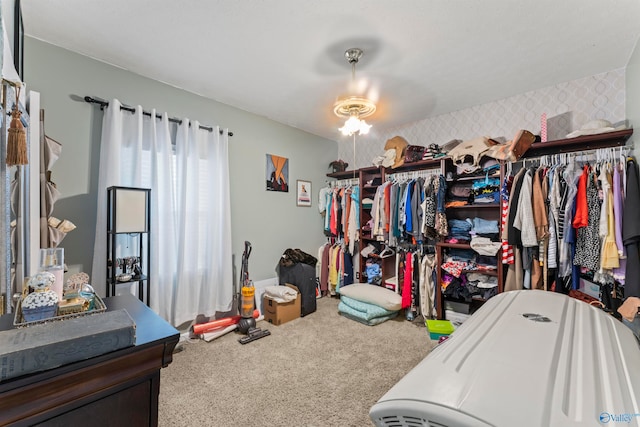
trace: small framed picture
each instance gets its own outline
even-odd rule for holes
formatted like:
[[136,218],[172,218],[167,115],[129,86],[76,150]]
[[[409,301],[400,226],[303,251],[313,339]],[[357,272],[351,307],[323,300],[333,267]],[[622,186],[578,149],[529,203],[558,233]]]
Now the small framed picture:
[[311,182],[309,181],[301,180],[297,180],[297,195],[296,202],[297,206],[307,207],[311,207],[311,193],[312,195]]

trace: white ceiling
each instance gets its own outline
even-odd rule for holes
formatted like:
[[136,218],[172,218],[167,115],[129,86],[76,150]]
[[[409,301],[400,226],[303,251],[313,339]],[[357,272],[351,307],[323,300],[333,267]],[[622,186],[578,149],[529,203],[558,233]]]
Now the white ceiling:
[[341,121],[333,115],[333,103],[340,97],[350,94],[351,69],[344,57],[345,49],[358,46],[366,51],[356,70],[357,90],[376,100],[379,110],[367,120],[380,130],[560,83],[625,67],[640,35],[640,1],[634,0],[246,0],[22,0],[25,34],[146,76],[332,140],[338,140]]

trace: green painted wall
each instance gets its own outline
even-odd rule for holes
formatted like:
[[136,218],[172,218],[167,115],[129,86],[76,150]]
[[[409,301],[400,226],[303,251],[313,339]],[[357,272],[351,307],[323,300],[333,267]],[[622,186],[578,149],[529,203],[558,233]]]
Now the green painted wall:
[[[67,236],[62,245],[70,272],[91,271],[97,197],[107,197],[97,193],[98,168],[102,113],[97,107],[82,100],[87,94],[109,100],[115,98],[128,105],[141,105],[148,110],[154,108],[175,117],[187,117],[207,125],[218,125],[232,131],[234,135],[230,140],[231,202],[234,263],[238,273],[233,276],[238,279],[244,240],[251,241],[253,248],[249,263],[250,276],[254,281],[275,277],[274,269],[285,248],[298,248],[313,254],[325,239],[322,233],[322,219],[317,208],[318,189],[324,185],[329,162],[337,158],[337,143],[138,75],[32,38],[25,39],[25,81],[28,88],[41,93],[41,104],[45,112],[45,133],[63,145],[63,154],[53,168],[52,179],[63,196],[55,205],[54,217],[71,220],[78,228]],[[289,180],[293,185],[289,193],[274,193],[265,191],[265,157],[267,153],[289,158]],[[297,179],[313,181],[312,207],[296,207],[294,186]],[[103,292],[104,284],[94,284]]]

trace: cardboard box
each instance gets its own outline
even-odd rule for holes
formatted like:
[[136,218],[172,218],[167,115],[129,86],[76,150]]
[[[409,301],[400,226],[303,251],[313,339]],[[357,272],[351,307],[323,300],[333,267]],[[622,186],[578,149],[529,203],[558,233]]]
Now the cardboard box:
[[301,295],[298,290],[294,285],[287,284],[284,286],[288,286],[294,289],[298,292],[295,300],[284,303],[280,303],[265,295],[263,298],[263,310],[264,320],[275,325],[280,325],[300,317],[301,313]]

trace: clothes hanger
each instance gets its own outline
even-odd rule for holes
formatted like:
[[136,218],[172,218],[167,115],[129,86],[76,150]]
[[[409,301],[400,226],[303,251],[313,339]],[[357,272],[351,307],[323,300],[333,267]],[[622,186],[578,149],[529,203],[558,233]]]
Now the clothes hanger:
[[385,245],[385,248],[380,252],[379,257],[382,258],[386,258],[394,255],[395,253],[395,251],[389,246]]

